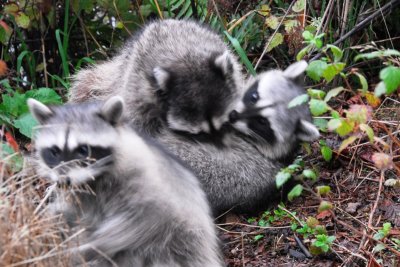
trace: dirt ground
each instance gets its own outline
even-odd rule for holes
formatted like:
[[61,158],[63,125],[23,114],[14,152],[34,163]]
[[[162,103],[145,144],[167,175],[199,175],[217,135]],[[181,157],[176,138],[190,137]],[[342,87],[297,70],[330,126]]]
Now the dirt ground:
[[[400,248],[387,238],[377,241],[372,238],[382,226],[383,222],[390,222],[392,227],[388,237],[400,239],[400,189],[384,185],[387,179],[399,177],[398,164],[394,159],[395,168],[381,172],[376,169],[371,161],[372,149],[367,140],[363,140],[347,148],[341,155],[336,155],[335,160],[325,164],[318,151],[305,158],[307,164],[319,170],[319,181],[314,185],[327,185],[331,186],[331,192],[324,199],[333,203],[333,210],[318,213],[319,199],[314,194],[306,193],[292,202],[285,202],[285,209],[296,216],[286,215],[261,228],[257,223],[262,217],[262,213],[257,217],[255,222],[248,222],[249,216],[230,214],[224,217],[219,225],[219,232],[227,265],[231,267],[274,266],[367,266],[371,267],[384,266],[400,266]],[[398,138],[400,115],[400,102],[396,99],[391,98],[385,100],[375,113],[371,125],[375,130],[386,129],[381,131],[381,138],[391,145],[394,158],[398,158],[400,147],[398,143]],[[336,237],[330,252],[316,256],[308,255],[312,237],[305,238],[300,234],[291,230],[291,224],[295,221],[294,217],[306,221],[308,217],[314,217],[325,227],[329,235]],[[334,148],[340,142],[332,136],[325,134],[323,138]],[[375,252],[374,247],[379,244],[385,247],[379,252]],[[259,234],[264,236],[256,241]]]

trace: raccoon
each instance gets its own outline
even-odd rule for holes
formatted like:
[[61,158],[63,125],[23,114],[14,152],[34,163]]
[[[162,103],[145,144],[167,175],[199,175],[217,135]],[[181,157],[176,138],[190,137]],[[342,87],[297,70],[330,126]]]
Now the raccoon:
[[308,65],[306,61],[300,61],[290,65],[285,71],[277,70],[273,70],[267,71],[248,81],[249,86],[242,99],[237,105],[236,109],[229,114],[230,121],[236,129],[253,138],[257,139],[258,146],[268,158],[283,158],[292,154],[293,150],[297,148],[299,142],[310,142],[316,140],[319,136],[318,129],[312,124],[310,111],[306,104],[299,105],[292,108],[288,107],[289,102],[298,96],[306,92],[300,84],[304,72]]
[[92,98],[105,99],[113,95],[121,95],[126,101],[128,108],[128,116],[135,125],[153,135],[157,133],[165,125],[173,130],[185,132],[192,134],[207,133],[220,129],[223,123],[228,120],[228,113],[242,94],[243,83],[244,79],[242,74],[240,65],[220,36],[206,26],[194,21],[166,19],[149,23],[127,43],[118,56],[107,62],[80,72],[75,76],[70,97],[70,102],[82,102]]
[[273,70],[262,73],[254,78],[249,79],[249,86],[242,99],[237,105],[236,110],[230,113],[231,125],[225,125],[222,129],[225,146],[218,147],[210,143],[196,141],[192,142],[185,137],[179,136],[166,130],[157,139],[176,155],[190,165],[200,179],[215,215],[233,209],[239,212],[253,213],[269,206],[275,201],[281,199],[281,191],[276,188],[275,181],[275,175],[284,167],[291,163],[295,157],[300,142],[310,142],[316,140],[319,136],[318,130],[311,122],[311,116],[308,108],[305,104],[288,109],[288,103],[295,97],[305,93],[299,81],[308,64],[304,61],[290,65],[285,71]]
[[[184,267],[223,266],[218,246],[217,238],[206,197],[194,175],[178,160],[167,152],[157,143],[134,130],[124,122],[124,103],[121,97],[115,96],[104,102],[94,102],[53,107],[48,107],[33,99],[28,99],[28,105],[32,114],[40,124],[36,134],[35,143],[38,173],[58,184],[57,195],[50,208],[56,213],[62,213],[70,226],[86,230],[74,252],[82,255],[89,266],[109,266]],[[73,265],[79,264],[79,255],[76,260]]]

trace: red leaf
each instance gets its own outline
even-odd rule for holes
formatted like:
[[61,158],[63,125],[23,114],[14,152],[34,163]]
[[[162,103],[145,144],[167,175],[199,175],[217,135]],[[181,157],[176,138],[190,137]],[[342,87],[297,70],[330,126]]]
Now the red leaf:
[[16,153],[17,152],[19,151],[19,147],[13,136],[12,137],[11,133],[7,132],[5,134],[6,139],[8,143],[13,149]]
[[318,219],[324,219],[330,217],[331,217],[331,214],[330,210],[326,210],[321,212],[315,217]]

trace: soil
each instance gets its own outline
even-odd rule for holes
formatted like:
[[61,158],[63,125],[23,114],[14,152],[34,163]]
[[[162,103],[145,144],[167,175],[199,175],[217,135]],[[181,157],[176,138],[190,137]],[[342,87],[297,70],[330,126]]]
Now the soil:
[[[386,180],[399,178],[399,162],[395,160],[393,168],[383,171],[378,170],[371,160],[374,150],[367,140],[362,140],[351,145],[329,163],[324,161],[313,145],[314,153],[304,158],[308,165],[313,167],[319,171],[319,179],[315,184],[307,183],[310,189],[320,185],[330,185],[331,193],[321,199],[333,203],[333,208],[328,211],[318,212],[318,207],[321,200],[317,195],[307,192],[292,202],[285,202],[285,209],[296,216],[285,215],[269,222],[266,227],[260,227],[258,222],[265,217],[262,212],[253,221],[250,216],[234,214],[229,214],[219,220],[219,234],[223,244],[223,251],[226,263],[228,267],[277,266],[388,266],[392,267],[400,266],[400,245],[395,246],[389,238],[400,239],[400,188],[391,187],[384,184]],[[370,126],[375,130],[380,133],[380,137],[391,146],[392,155],[398,159],[400,148],[397,142],[396,134],[388,138],[387,131],[397,133],[398,138],[400,116],[399,103],[397,99],[386,99],[376,112]],[[315,236],[305,236],[290,229],[293,222],[298,223],[294,217],[304,222],[310,217],[317,219],[319,224],[325,227],[327,234],[336,237],[329,252],[318,255],[307,255],[310,251],[311,245]],[[374,235],[382,228],[382,224],[390,222],[392,227],[388,236],[378,241],[373,239]],[[334,148],[341,144],[339,139],[331,134],[325,134],[322,138]],[[375,251],[377,245],[383,245],[383,251]],[[277,207],[272,207],[269,211],[273,214]]]

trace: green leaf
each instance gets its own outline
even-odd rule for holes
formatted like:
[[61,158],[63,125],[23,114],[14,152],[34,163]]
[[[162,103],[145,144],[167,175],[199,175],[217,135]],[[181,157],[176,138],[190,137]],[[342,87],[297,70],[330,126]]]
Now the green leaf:
[[292,188],[292,189],[288,194],[288,200],[291,201],[295,198],[301,195],[301,194],[303,190],[303,186],[300,184],[299,184]]
[[18,5],[14,3],[11,3],[4,6],[4,13],[7,14],[15,15],[19,10],[19,9]]
[[307,102],[309,98],[310,97],[306,94],[301,94],[303,95],[300,95],[291,100],[288,105],[288,108],[293,108],[293,107],[301,105]]
[[324,101],[327,102],[333,97],[336,97],[338,94],[344,90],[346,89],[342,87],[338,87],[333,89],[332,89],[327,93],[325,98]]
[[292,10],[297,13],[298,13],[304,10],[306,5],[306,0],[297,0],[295,4],[293,5]]
[[386,94],[388,94],[392,93],[397,90],[397,89],[400,85],[400,68],[392,66],[389,66],[381,70],[379,75],[381,80],[385,83],[386,89]]
[[259,226],[264,227],[268,226],[270,224],[268,222],[263,219],[260,219],[258,223]]
[[383,232],[379,231],[379,232],[374,234],[373,239],[376,240],[380,240],[384,238],[385,236]]
[[390,222],[387,222],[383,224],[382,230],[385,235],[385,237],[388,236],[392,227]]
[[341,118],[340,113],[335,110],[331,110],[331,115],[334,119],[338,119]]
[[309,52],[310,48],[310,46],[307,46],[305,47],[299,51],[296,57],[296,60],[299,61]]
[[8,39],[6,35],[6,31],[1,25],[0,23],[0,41],[2,44],[6,44],[8,43]]
[[280,33],[276,33],[272,38],[267,49],[267,52],[269,52],[274,48],[281,44],[282,44],[284,39],[282,34]]
[[321,115],[327,111],[329,110],[329,106],[322,100],[315,99],[311,99],[309,103],[311,113],[315,116],[317,116]]
[[357,72],[353,73],[358,77],[361,84],[362,88],[361,87],[362,92],[366,93],[368,90],[368,83],[365,77],[363,77],[365,76]]
[[26,114],[21,116],[19,119],[15,120],[14,125],[22,134],[30,138],[32,138],[32,131],[35,126],[37,126],[37,122],[30,113],[28,113]]
[[361,130],[365,132],[367,135],[371,144],[372,143],[374,142],[374,133],[372,128],[366,124],[360,124],[359,126]]
[[30,20],[28,16],[24,13],[23,12],[19,12],[17,16],[16,15],[15,20],[18,26],[22,28],[26,29],[28,28],[30,24]]
[[320,118],[314,118],[313,123],[320,131],[324,132],[328,131],[327,130],[328,121],[326,119]]
[[357,61],[360,59],[371,59],[380,57],[399,56],[400,56],[400,52],[396,50],[392,49],[388,49],[386,50],[375,51],[373,52],[357,55],[355,58],[355,61]]
[[333,80],[333,78],[343,70],[346,64],[344,63],[342,63],[338,62],[340,63],[336,63],[328,64],[327,66],[324,70],[322,74],[322,75],[328,83]]
[[318,186],[316,187],[317,193],[321,196],[328,195],[326,194],[330,193],[331,189],[330,186],[323,185],[325,186]]
[[311,32],[307,31],[304,31],[302,34],[303,38],[307,41],[309,41],[313,39],[314,37],[314,36]]
[[338,62],[342,59],[343,55],[343,52],[339,47],[329,44],[325,46],[327,47],[327,48],[331,50],[333,55],[334,55],[334,62]]
[[252,218],[247,219],[247,222],[251,224],[252,223],[256,222],[257,221],[255,217],[250,217]]
[[43,103],[44,104],[60,104],[62,103],[62,99],[61,98],[53,89],[47,88],[40,88],[36,90],[31,90],[25,93],[27,99],[28,98],[33,98]]
[[274,30],[278,27],[279,23],[279,21],[277,17],[273,15],[272,15],[268,17],[267,17],[266,21],[266,25],[272,29]]
[[281,186],[286,183],[291,177],[292,175],[289,173],[285,171],[282,171],[278,172],[278,173],[275,178],[276,180],[276,184],[277,188],[283,187]]
[[321,202],[318,208],[318,212],[321,213],[322,211],[331,210],[333,207],[332,203],[328,201],[321,201]]
[[315,181],[317,180],[317,176],[313,170],[308,169],[304,170],[303,170],[302,174],[305,175],[303,176],[311,180]]
[[374,91],[375,96],[379,97],[384,94],[385,94],[387,90],[386,87],[385,83],[382,81],[380,82],[379,82]]
[[341,123],[341,124],[337,129],[336,127],[336,132],[342,137],[348,134],[353,131],[354,127],[354,123],[346,120],[342,120]]
[[322,146],[321,149],[321,153],[325,161],[329,162],[332,158],[332,149],[330,147],[326,146]]
[[324,91],[316,89],[308,89],[307,91],[308,95],[312,98],[319,99],[323,99],[325,97],[326,93]]
[[295,27],[297,27],[299,25],[299,21],[297,20],[286,20],[285,22],[284,20],[285,31],[289,34],[294,31]]
[[319,60],[314,60],[316,61],[312,61],[308,66],[306,71],[308,76],[313,80],[317,82],[321,79],[322,76],[326,69],[327,69],[328,65],[325,61]]
[[26,103],[26,98],[25,94],[21,94],[17,92],[14,92],[13,96],[8,95],[4,95],[2,96],[2,100],[3,100],[1,105],[4,111],[5,111],[9,114],[15,117],[17,117],[24,113],[26,113],[28,110]]
[[253,66],[248,58],[246,53],[240,45],[239,41],[235,38],[230,35],[227,31],[224,31],[224,33],[227,37],[238,54],[241,60],[245,65],[246,66],[248,71],[254,76],[256,75],[256,72]]
[[257,241],[263,238],[265,236],[262,234],[258,234],[260,235],[256,235],[254,238],[254,241]]

